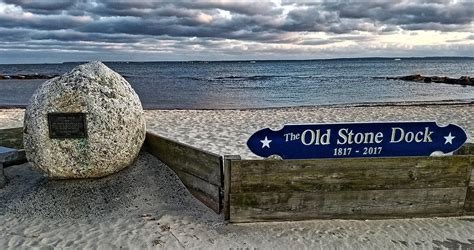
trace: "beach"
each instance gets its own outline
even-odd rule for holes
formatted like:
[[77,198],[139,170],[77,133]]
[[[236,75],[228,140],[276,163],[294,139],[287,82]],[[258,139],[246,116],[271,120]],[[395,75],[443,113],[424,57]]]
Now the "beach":
[[337,249],[386,248],[394,249],[405,248],[472,248],[474,244],[474,217],[431,218],[380,220],[319,220],[292,222],[228,224],[219,216],[195,199],[191,195],[169,168],[147,153],[142,153],[134,165],[116,174],[96,180],[48,181],[27,164],[7,168],[5,173],[10,180],[10,184],[0,191],[0,230],[2,234],[0,245],[1,249],[39,248],[43,249],[62,248],[90,248],[107,249],[114,248],[137,249],[220,249],[224,248],[265,249],[324,249],[333,248]]
[[[332,123],[341,122],[405,121],[436,121],[441,127],[452,123],[461,126],[466,132],[468,136],[468,142],[474,142],[474,104],[450,104],[446,105],[434,104],[419,104],[417,105],[344,106],[306,107],[232,110],[146,110],[145,115],[147,122],[147,130],[155,132],[160,135],[210,152],[222,155],[239,155],[245,159],[253,159],[258,158],[246,146],[247,139],[256,131],[267,127],[278,130],[286,124]],[[0,109],[0,127],[22,127],[24,109]]]
[[160,1],[0,1],[0,249],[376,249],[474,249],[474,13],[474,1],[244,1],[230,0]]
[[[0,239],[0,246],[5,249],[28,248],[32,247],[45,248],[128,248],[132,249],[153,248],[161,249],[172,248],[251,248],[273,249],[304,248],[318,249],[337,248],[464,248],[474,248],[474,217],[429,218],[378,220],[318,220],[295,222],[228,224],[222,218],[193,197],[169,168],[146,152],[142,152],[135,164],[118,173],[98,180],[48,181],[28,164],[9,167],[4,171],[10,183],[0,191],[0,229],[3,233]],[[440,126],[454,123],[464,128],[468,135],[468,142],[474,142],[473,104],[452,104],[448,105],[424,104],[423,105],[369,106],[360,107],[348,106],[309,107],[236,110],[146,110],[147,129],[168,138],[219,154],[237,154],[245,158],[257,158],[246,147],[246,140],[256,130],[267,127],[279,130],[284,124],[312,123],[391,121],[437,121]],[[17,127],[22,125],[24,109],[0,109],[0,128]]]

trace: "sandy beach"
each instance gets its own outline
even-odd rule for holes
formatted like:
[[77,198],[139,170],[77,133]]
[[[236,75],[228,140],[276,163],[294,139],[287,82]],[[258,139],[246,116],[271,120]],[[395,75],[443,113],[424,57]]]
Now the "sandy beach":
[[[253,133],[260,129],[268,127],[277,130],[286,124],[323,123],[348,122],[395,121],[436,121],[440,126],[453,123],[463,127],[468,136],[468,142],[474,142],[474,104],[453,104],[447,105],[429,104],[421,105],[391,106],[367,106],[353,107],[349,106],[319,107],[282,108],[268,109],[228,110],[146,110],[145,115],[147,122],[147,130],[155,132],[162,136],[221,155],[233,155],[237,154],[246,159],[258,158],[246,147],[246,142]],[[23,123],[24,109],[0,109],[0,127],[21,127]]]
[[[147,153],[142,152],[135,164],[114,175],[96,180],[60,181],[49,181],[28,164],[9,167],[4,171],[10,183],[0,191],[0,245],[1,249],[36,248],[94,248],[167,249],[202,248],[211,249],[234,248],[288,249],[367,248],[373,249],[426,248],[474,248],[474,217],[431,218],[357,221],[359,220],[318,220],[295,222],[228,224],[218,215],[195,199],[168,167]],[[433,120],[441,124],[456,123],[465,129],[471,143],[474,137],[473,106],[468,104],[455,105],[434,105],[355,107],[319,107],[249,110],[145,110],[148,129],[170,138],[219,154],[239,154],[244,158],[255,158],[246,148],[245,141],[254,131],[266,127],[278,128],[287,123],[317,123],[367,121]],[[0,128],[22,126],[23,109],[1,109],[0,114]]]

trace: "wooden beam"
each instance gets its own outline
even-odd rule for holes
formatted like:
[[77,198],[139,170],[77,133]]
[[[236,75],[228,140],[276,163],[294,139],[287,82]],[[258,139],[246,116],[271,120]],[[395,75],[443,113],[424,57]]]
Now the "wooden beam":
[[288,220],[302,220],[323,218],[332,219],[370,219],[424,217],[431,216],[461,216],[466,192],[466,188],[456,187],[454,188],[395,189],[389,190],[369,190],[325,192],[314,193],[308,192],[289,192],[283,193],[273,192],[251,193],[239,193],[230,195],[230,222],[238,222],[271,221]]
[[464,207],[464,211],[466,215],[474,215],[474,186],[470,186],[467,191],[465,204]]
[[242,158],[238,155],[225,155],[223,158],[223,169],[224,177],[223,182],[224,189],[223,196],[223,207],[224,219],[229,221],[230,217],[230,208],[231,178],[231,161],[234,160],[239,160]]
[[367,219],[462,215],[465,209],[471,209],[471,203],[466,203],[466,196],[471,197],[468,189],[474,162],[472,154],[442,157],[405,157],[368,159],[364,158],[350,159],[283,160],[234,160],[230,161],[229,218],[231,222],[273,221],[284,220],[300,220],[322,218],[336,218]]
[[171,168],[194,175],[215,185],[220,186],[221,184],[221,156],[181,143],[163,137],[151,132],[147,132],[145,143],[145,149]]
[[8,147],[18,149],[23,149],[23,129],[22,127],[18,127],[16,128],[0,129],[0,146]]
[[190,192],[195,197],[217,213],[220,213],[221,209],[222,209],[221,204],[221,199],[220,195],[221,191],[220,187],[212,184],[208,182],[190,174],[178,170],[174,170],[180,179]]
[[231,186],[232,194],[240,193],[263,192],[310,192],[333,191],[376,190],[425,188],[460,187],[467,187],[473,164],[470,160],[473,156],[453,156],[451,157],[406,157],[369,159],[365,158],[349,159],[292,160],[283,161],[279,160],[252,160],[232,161]]
[[[474,166],[471,171],[469,186],[467,190],[466,199],[464,208],[465,214],[472,215],[474,215]],[[471,164],[474,164],[474,159],[471,159]]]
[[[472,167],[470,181],[469,186],[467,190],[465,203],[464,208],[465,214],[472,215],[474,215],[474,167]],[[474,157],[474,144],[472,143],[465,143],[459,150],[454,153],[456,155],[470,155]],[[473,164],[474,160],[474,159],[471,158],[471,165]]]
[[460,149],[454,152],[454,155],[474,155],[474,143],[465,143]]
[[223,186],[222,160],[221,156],[181,143],[165,138],[151,132],[147,132],[144,148],[173,170],[188,189],[196,198],[212,209],[217,213],[221,213],[223,204],[222,200]]

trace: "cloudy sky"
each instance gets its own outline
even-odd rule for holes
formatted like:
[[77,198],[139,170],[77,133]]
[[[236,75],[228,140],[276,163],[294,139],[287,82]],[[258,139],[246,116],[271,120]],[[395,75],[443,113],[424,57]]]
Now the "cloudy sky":
[[160,1],[84,0],[75,1],[55,0],[0,0],[0,63],[32,63],[97,60],[146,61],[176,60],[305,59],[381,56],[474,56],[474,1],[438,0],[375,0],[369,1],[277,0],[273,1],[199,0]]

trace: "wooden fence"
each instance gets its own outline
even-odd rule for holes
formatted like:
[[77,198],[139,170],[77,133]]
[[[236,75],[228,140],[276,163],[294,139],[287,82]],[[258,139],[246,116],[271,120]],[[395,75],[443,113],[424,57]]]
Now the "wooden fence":
[[223,205],[222,197],[223,189],[222,157],[218,155],[183,144],[160,136],[151,132],[147,132],[144,148],[176,172],[183,183],[195,197],[212,209],[217,213],[220,213]]
[[231,160],[229,170],[231,178],[229,192],[229,218],[231,222],[274,221],[279,220],[297,220],[321,218],[339,218],[362,219],[393,218],[462,215],[472,167],[472,158],[468,156],[453,156],[451,157],[411,157],[399,158],[294,160],[285,161],[277,160]]
[[243,160],[238,156],[219,156],[151,133],[147,133],[146,149],[173,169],[193,194],[216,212],[223,212],[226,219],[232,222],[299,220],[322,218],[376,219],[383,218],[400,218],[438,216],[457,216],[473,212],[473,184],[472,179],[474,159],[472,144],[467,144],[453,156],[437,157],[370,158],[347,159],[281,160]]
[[[226,220],[237,222],[300,220],[320,218],[341,219],[345,218],[358,219],[401,218],[437,216],[456,216],[466,214],[474,214],[474,144],[466,144],[452,156],[434,157],[363,158],[349,159],[279,160],[243,160],[238,156],[221,156],[165,138],[148,131],[144,148],[174,170],[183,183],[193,195],[217,213],[223,213]],[[0,145],[22,149],[22,128],[0,130]]]
[[229,182],[225,195],[228,202],[225,217],[232,222],[240,222],[298,220],[322,218],[341,219],[345,218],[356,219],[401,218],[438,216],[454,216],[466,214],[474,214],[474,166],[473,144],[467,144],[453,156],[437,157],[425,157],[334,159],[296,160],[225,160],[224,173]]

